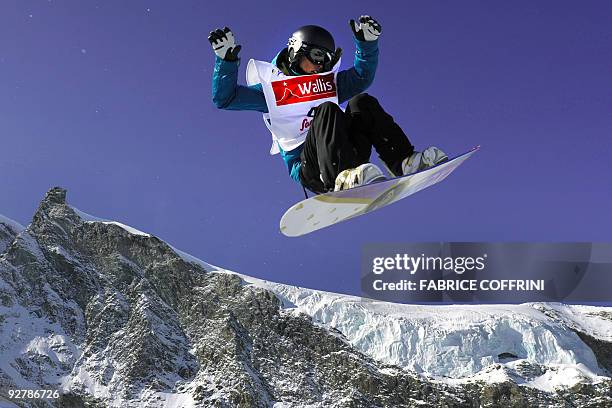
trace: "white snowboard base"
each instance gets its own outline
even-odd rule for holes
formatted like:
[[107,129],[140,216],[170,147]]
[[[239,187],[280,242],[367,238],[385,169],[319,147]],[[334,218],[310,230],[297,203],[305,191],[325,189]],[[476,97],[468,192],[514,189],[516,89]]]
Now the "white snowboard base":
[[280,221],[280,231],[285,235],[291,237],[300,236],[357,216],[365,214],[383,207],[409,196],[423,189],[438,183],[444,179],[480,148],[477,146],[471,150],[448,161],[431,168],[412,174],[346,190],[313,196],[298,203],[287,210]]

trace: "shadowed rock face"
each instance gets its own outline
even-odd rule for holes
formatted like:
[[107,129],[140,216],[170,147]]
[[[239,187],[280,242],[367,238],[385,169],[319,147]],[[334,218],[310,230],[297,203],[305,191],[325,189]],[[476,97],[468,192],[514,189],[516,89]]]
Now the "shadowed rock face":
[[66,203],[66,191],[56,187],[47,193],[28,227],[20,233],[0,228],[0,242],[8,242],[0,256],[0,334],[5,341],[0,346],[0,395],[6,396],[6,390],[23,388],[62,389],[61,399],[24,402],[22,406],[163,406],[163,400],[172,398],[173,406],[230,407],[268,407],[283,401],[283,407],[388,407],[567,406],[611,406],[610,384],[584,385],[562,394],[550,394],[509,383],[490,385],[478,383],[455,387],[435,383],[396,367],[384,365],[355,350],[339,332],[314,324],[309,316],[286,312],[273,292],[247,285],[236,275],[217,272],[181,258],[171,247],[156,237],[131,233],[118,224],[86,221]]
[[576,333],[581,339],[585,343],[589,346],[596,356],[599,364],[601,368],[605,369],[608,373],[612,373],[612,343],[603,340],[597,339],[587,334],[576,331]]

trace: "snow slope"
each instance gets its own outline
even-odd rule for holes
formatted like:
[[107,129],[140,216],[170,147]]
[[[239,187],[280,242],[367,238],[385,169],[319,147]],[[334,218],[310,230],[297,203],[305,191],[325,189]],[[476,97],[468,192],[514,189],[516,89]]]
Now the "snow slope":
[[19,223],[15,221],[0,214],[0,224],[5,224],[12,228],[13,230],[17,232],[21,232],[21,231],[26,228]]
[[24,230],[23,226],[17,222],[2,215],[0,215],[0,254],[5,251],[7,247],[12,241],[14,237],[19,233]]
[[395,304],[275,283],[240,275],[249,284],[273,291],[283,302],[286,309],[294,313],[305,313],[324,326],[336,328],[359,350],[382,362],[399,366],[438,380],[454,384],[471,381],[501,382],[509,380],[546,391],[552,391],[557,387],[568,387],[580,382],[597,382],[609,375],[600,368],[593,352],[572,329],[577,329],[595,338],[608,341],[612,340],[612,319],[601,316],[611,316],[612,308],[573,305],[538,303],[514,305],[456,305],[432,306]]

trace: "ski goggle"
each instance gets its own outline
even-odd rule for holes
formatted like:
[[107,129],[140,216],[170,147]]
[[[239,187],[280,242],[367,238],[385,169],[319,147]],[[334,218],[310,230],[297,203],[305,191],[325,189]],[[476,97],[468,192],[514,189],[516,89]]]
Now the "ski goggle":
[[308,44],[304,44],[302,48],[303,55],[312,63],[318,65],[324,65],[322,66],[328,65],[332,61],[333,57],[333,53],[325,49],[319,47],[309,46]]

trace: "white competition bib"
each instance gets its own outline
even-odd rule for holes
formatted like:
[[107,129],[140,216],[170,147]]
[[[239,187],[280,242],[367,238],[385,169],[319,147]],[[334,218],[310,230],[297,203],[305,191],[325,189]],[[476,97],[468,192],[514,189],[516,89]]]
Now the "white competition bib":
[[331,71],[325,73],[296,76],[286,76],[274,65],[270,63],[251,59],[247,66],[247,82],[249,86],[261,83],[269,113],[263,115],[265,124],[272,134],[273,143],[269,154],[279,154],[278,144],[285,151],[293,150],[304,142],[312,119],[308,114],[312,108],[329,101],[338,104],[336,77],[340,64],[339,60]]

